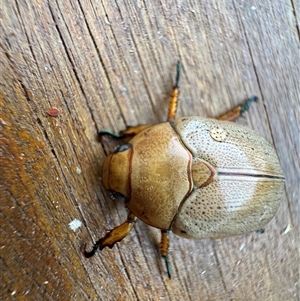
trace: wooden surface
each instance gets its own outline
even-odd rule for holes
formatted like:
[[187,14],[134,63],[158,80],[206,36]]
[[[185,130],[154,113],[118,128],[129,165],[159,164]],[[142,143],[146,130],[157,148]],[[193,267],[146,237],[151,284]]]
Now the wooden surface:
[[[264,1],[63,1],[15,1],[3,0],[1,7],[1,111],[0,115],[1,167],[1,300],[250,300],[299,300],[299,215],[299,167],[300,73],[299,30],[300,0]],[[217,116],[251,95],[258,95],[260,99],[238,122],[255,129],[275,146],[286,178],[286,183],[281,206],[274,219],[266,226],[264,234],[253,233],[245,236],[216,240],[191,241],[171,235],[170,259],[173,272],[173,280],[167,279],[164,263],[159,254],[160,231],[139,222],[129,236],[111,250],[106,249],[91,259],[84,258],[80,250],[86,242],[89,247],[108,230],[125,220],[127,211],[121,202],[111,200],[101,182],[101,166],[106,155],[114,149],[112,141],[107,139],[105,145],[97,142],[96,135],[100,129],[123,130],[128,125],[163,122],[166,118],[169,96],[174,82],[176,62],[179,58],[182,64],[181,95],[178,116],[196,115],[205,116]],[[59,117],[50,117],[46,111],[54,106],[60,109]],[[74,232],[69,225],[75,219],[81,220],[82,226]]]

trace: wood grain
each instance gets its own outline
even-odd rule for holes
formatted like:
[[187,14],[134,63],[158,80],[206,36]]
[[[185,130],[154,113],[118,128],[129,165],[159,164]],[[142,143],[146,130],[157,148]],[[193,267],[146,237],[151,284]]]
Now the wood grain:
[[[13,1],[3,0],[1,7],[1,109],[0,113],[1,207],[1,300],[264,300],[299,300],[299,241],[300,125],[300,60],[299,25],[300,1],[207,1]],[[171,235],[171,249],[170,258],[174,276],[172,280],[167,279],[164,263],[159,254],[159,231],[140,222],[126,239],[111,250],[104,250],[91,259],[85,259],[80,251],[86,242],[89,246],[107,231],[125,220],[127,212],[122,203],[111,200],[101,183],[101,167],[106,154],[114,149],[114,143],[108,139],[102,145],[96,140],[97,132],[102,129],[120,131],[130,125],[161,122],[166,119],[168,102],[174,79],[177,59],[182,62],[181,97],[178,116],[217,116],[251,95],[258,95],[260,99],[238,122],[255,129],[275,146],[286,178],[286,184],[281,206],[275,218],[266,226],[264,234],[253,233],[245,236],[216,240],[191,241]],[[74,232],[68,224],[75,219],[84,223]],[[59,108],[60,114],[56,117],[48,116],[47,111],[53,107]]]

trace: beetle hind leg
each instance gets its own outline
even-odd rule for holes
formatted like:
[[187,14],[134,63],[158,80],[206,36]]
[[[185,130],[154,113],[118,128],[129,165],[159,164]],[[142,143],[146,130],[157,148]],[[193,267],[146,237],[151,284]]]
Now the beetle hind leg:
[[171,269],[168,255],[169,243],[169,231],[162,230],[161,233],[161,254],[165,261],[167,271],[169,279],[171,279]]
[[98,248],[101,250],[106,247],[112,248],[116,242],[120,242],[121,240],[127,236],[134,226],[137,220],[137,218],[131,211],[128,216],[126,221],[112,230],[108,232],[105,236],[97,241],[94,245],[91,251],[87,252],[85,248],[84,253],[83,251],[85,257],[88,258],[92,257],[96,252]]
[[245,111],[249,109],[249,107],[252,103],[253,102],[258,100],[258,97],[256,96],[251,96],[250,98],[246,100],[247,101],[237,106],[228,112],[224,114],[217,118],[219,120],[233,121],[243,114]]

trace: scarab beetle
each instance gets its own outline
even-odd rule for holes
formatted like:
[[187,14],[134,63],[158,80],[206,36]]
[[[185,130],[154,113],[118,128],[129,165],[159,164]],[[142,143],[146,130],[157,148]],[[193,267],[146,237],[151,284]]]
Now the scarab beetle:
[[202,239],[207,238],[219,238],[248,233],[262,228],[275,214],[279,206],[284,184],[284,177],[275,150],[266,140],[250,129],[231,122],[243,113],[257,97],[252,97],[226,114],[221,116],[218,120],[198,117],[186,117],[175,119],[179,88],[180,65],[178,62],[176,80],[169,106],[168,121],[154,125],[147,125],[130,128],[119,135],[106,131],[100,133],[119,137],[129,135],[135,136],[128,143],[121,146],[106,158],[103,166],[102,175],[103,185],[115,196],[123,200],[130,212],[126,221],[109,232],[95,244],[91,252],[83,251],[86,257],[92,257],[98,248],[102,249],[106,247],[112,248],[115,243],[120,241],[130,232],[138,218],[150,226],[161,229],[162,234],[161,245],[161,253],[165,260],[168,274],[171,278],[170,265],[168,259],[169,231],[186,238]]

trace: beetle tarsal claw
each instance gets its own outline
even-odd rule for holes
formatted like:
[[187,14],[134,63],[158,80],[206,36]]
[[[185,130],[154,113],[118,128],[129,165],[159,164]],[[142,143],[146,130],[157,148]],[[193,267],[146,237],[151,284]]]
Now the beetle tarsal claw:
[[168,256],[167,254],[166,256],[164,256],[166,266],[167,272],[169,279],[171,279],[171,275],[172,277],[171,272],[171,268]]
[[241,114],[248,110],[250,106],[253,102],[258,100],[258,97],[254,95],[252,96],[242,105],[241,106]]
[[99,246],[98,242],[96,242],[93,247],[91,251],[89,253],[86,249],[86,244],[85,244],[83,253],[86,258],[90,258],[90,257],[94,256],[94,255],[99,247]]

